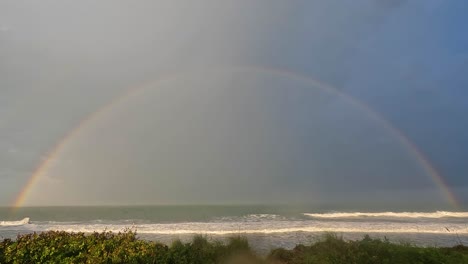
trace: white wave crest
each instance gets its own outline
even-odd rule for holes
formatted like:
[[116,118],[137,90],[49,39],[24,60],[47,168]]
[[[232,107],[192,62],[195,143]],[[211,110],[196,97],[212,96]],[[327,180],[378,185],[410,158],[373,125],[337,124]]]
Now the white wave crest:
[[229,216],[214,218],[214,222],[251,222],[270,221],[279,221],[286,220],[287,218],[283,216],[275,214],[247,214],[249,215],[237,216]]
[[335,219],[340,218],[353,218],[372,217],[377,218],[381,217],[398,218],[468,218],[468,212],[460,212],[438,211],[433,212],[348,212],[320,213],[304,213],[303,215],[315,218],[331,218]]
[[103,224],[69,224],[38,226],[39,231],[58,230],[72,232],[95,232],[108,231],[119,232],[129,228],[136,231],[140,234],[176,235],[191,234],[209,234],[213,235],[246,234],[274,234],[283,233],[306,232],[315,233],[319,232],[368,233],[405,233],[460,234],[468,234],[468,227],[463,223],[436,223],[432,222],[414,223],[404,223],[398,222],[394,223],[384,222],[352,222],[330,221],[323,222],[310,220],[312,221],[276,221],[254,222],[197,222],[158,224],[115,225]]
[[0,221],[0,226],[20,226],[25,225],[30,223],[30,218],[27,217],[23,219],[18,221]]

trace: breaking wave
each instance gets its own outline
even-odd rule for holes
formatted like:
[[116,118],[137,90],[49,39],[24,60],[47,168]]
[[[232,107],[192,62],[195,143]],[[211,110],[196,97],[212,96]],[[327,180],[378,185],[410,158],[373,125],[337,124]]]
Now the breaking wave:
[[30,223],[30,218],[27,217],[23,219],[18,221],[0,221],[0,226],[6,226],[4,227],[13,226],[20,226],[25,225]]
[[468,226],[464,223],[409,222],[394,222],[380,221],[376,222],[324,221],[307,220],[297,221],[283,221],[267,220],[265,221],[237,222],[199,222],[167,223],[133,224],[88,223],[75,224],[67,223],[54,223],[35,225],[30,225],[33,230],[40,231],[45,231],[54,230],[72,232],[98,232],[107,231],[120,232],[126,229],[134,230],[141,234],[172,235],[197,234],[223,235],[238,234],[267,234],[296,233],[300,232],[307,233],[333,232],[352,233],[397,233],[442,234],[468,234]]
[[350,213],[344,212],[322,213],[304,213],[305,216],[324,219],[325,218],[337,219],[340,218],[372,218],[370,217],[379,218],[468,218],[468,212],[460,212],[438,211],[433,212],[348,212]]

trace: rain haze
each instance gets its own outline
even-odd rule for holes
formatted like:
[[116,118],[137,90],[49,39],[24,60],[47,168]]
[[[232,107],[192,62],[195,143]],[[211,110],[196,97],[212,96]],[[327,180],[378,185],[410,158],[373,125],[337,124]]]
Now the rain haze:
[[0,205],[21,205],[251,204],[328,204],[363,207],[423,205],[436,208],[463,207],[468,201],[468,89],[468,37],[466,33],[468,2],[435,0],[397,1],[208,1],[0,1]]

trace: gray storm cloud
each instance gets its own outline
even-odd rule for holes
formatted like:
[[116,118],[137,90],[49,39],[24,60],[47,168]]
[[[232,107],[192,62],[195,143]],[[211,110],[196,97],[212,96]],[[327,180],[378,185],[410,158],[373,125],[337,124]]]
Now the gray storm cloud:
[[11,174],[18,180],[7,182],[11,187],[4,191],[2,201],[10,200],[25,182],[42,156],[82,119],[131,86],[174,72],[215,64],[242,64],[249,52],[254,52],[256,40],[261,37],[262,28],[269,26],[289,8],[279,1],[266,11],[260,3],[206,1],[202,4],[168,1],[147,1],[136,4],[124,1],[105,1],[97,3],[93,1],[35,1],[19,3],[14,1],[3,1],[1,5],[1,24],[13,29],[0,35],[2,42],[0,71],[2,83],[1,110],[2,149],[16,148],[25,154],[21,161],[4,151],[2,160],[6,165],[12,161],[22,163],[22,174]]
[[[10,203],[48,152],[82,121],[132,87],[173,76],[161,84],[150,85],[141,95],[127,98],[95,117],[70,139],[30,194],[29,204],[196,203],[365,201],[368,195],[390,201],[397,198],[392,191],[400,191],[402,200],[416,193],[421,201],[438,192],[417,161],[400,141],[371,118],[365,110],[357,108],[348,100],[293,78],[266,73],[228,72],[231,66],[259,65],[265,68],[282,68],[319,79],[357,97],[388,116],[399,128],[399,121],[384,107],[385,103],[373,100],[373,88],[380,86],[387,95],[392,88],[381,84],[388,79],[386,72],[400,66],[373,67],[376,53],[383,62],[394,57],[385,37],[415,31],[423,26],[424,14],[438,14],[440,1],[417,2],[401,1],[255,1],[51,1],[5,1],[0,4],[0,148],[10,151],[1,151],[0,203]],[[431,82],[430,78],[416,71],[398,69],[394,75]],[[423,16],[419,23],[402,30],[400,21],[410,21],[417,10]],[[407,53],[421,48],[415,44]],[[399,79],[398,85],[410,83]],[[429,64],[421,59],[420,64]]]

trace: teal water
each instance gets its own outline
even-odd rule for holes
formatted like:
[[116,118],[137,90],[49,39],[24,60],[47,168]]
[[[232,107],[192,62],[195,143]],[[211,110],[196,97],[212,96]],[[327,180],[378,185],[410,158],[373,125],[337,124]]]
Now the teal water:
[[0,220],[14,220],[29,217],[36,221],[72,221],[113,220],[125,220],[132,219],[153,222],[171,222],[194,221],[207,221],[221,217],[232,217],[253,214],[279,214],[291,216],[298,215],[304,211],[309,211],[311,207],[303,206],[292,207],[290,206],[240,205],[178,205],[176,206],[103,206],[85,207],[81,206],[63,207],[26,207],[13,210],[5,207],[0,208]]

